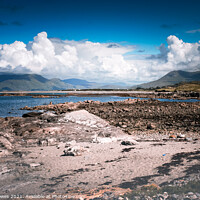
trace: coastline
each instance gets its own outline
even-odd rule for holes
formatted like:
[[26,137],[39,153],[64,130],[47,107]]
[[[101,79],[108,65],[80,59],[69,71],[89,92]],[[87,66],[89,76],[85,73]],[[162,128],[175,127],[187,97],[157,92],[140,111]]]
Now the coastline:
[[92,96],[112,96],[129,97],[142,98],[163,99],[176,99],[180,100],[195,99],[200,100],[200,93],[194,92],[165,92],[145,91],[135,91],[121,90],[123,91],[114,90],[110,91],[106,90],[78,90],[74,91],[70,90],[71,91],[22,91],[4,92],[0,92],[0,96],[31,96],[34,98],[44,98],[53,97],[60,98],[58,97],[77,96],[83,97]]
[[[69,102],[62,104],[50,104],[31,108],[25,107],[30,112],[21,117],[14,117],[0,118],[1,124],[0,140],[1,144],[0,158],[1,162],[1,181],[0,188],[4,195],[18,194],[27,195],[33,194],[48,195],[67,195],[68,199],[78,199],[83,198],[90,199],[99,198],[103,199],[124,198],[133,199],[132,197],[150,198],[154,195],[167,195],[172,198],[174,194],[181,199],[186,198],[189,192],[193,192],[193,195],[198,195],[198,188],[191,189],[190,185],[194,183],[198,185],[200,181],[199,171],[200,141],[199,128],[200,102],[163,102],[152,100],[129,99],[124,101],[103,103],[96,101],[88,101],[75,103]],[[181,193],[171,192],[165,189],[169,187],[173,188],[184,188]],[[32,111],[39,109],[47,111],[36,113]]]

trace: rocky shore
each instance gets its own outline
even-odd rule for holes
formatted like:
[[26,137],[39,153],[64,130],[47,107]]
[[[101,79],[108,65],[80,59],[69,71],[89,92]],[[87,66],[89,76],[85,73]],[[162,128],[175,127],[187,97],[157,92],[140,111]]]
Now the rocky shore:
[[162,135],[169,134],[183,133],[189,136],[193,136],[199,135],[200,119],[200,102],[164,102],[153,100],[127,99],[127,100],[115,102],[107,102],[103,103],[98,101],[88,101],[75,103],[69,102],[62,104],[58,104],[54,105],[51,103],[48,105],[44,105],[33,107],[28,107],[26,106],[21,109],[30,110],[44,110],[53,111],[57,114],[59,114],[77,110],[84,109],[93,114],[98,116],[103,119],[107,121],[112,125],[119,127],[124,131],[131,135],[141,135],[143,132],[145,136],[154,133]]
[[196,92],[168,92],[149,91],[145,91],[125,90],[120,90],[122,91],[116,90],[79,90],[73,91],[75,90],[69,91],[31,91],[11,92],[0,92],[0,96],[31,96],[34,98],[40,98],[57,97],[78,96],[84,97],[93,96],[116,96],[125,97],[144,98],[165,99],[180,99],[184,100],[189,99],[200,99],[200,93]]
[[[137,100],[129,99],[124,101],[103,103],[92,101],[88,101],[75,103],[53,104],[39,106],[31,108],[27,107],[22,108],[30,111],[22,117],[9,117],[0,119],[0,194],[8,197],[28,199],[38,196],[38,199],[159,199],[200,199],[200,193],[200,117],[200,102],[162,102],[154,100]],[[38,112],[32,110],[43,110]]]

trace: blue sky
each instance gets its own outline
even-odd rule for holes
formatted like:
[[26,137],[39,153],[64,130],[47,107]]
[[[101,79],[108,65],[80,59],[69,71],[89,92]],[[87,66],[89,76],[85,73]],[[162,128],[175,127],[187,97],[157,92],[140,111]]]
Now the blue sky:
[[199,13],[200,4],[200,0],[27,0],[0,0],[0,44],[11,43],[17,40],[27,43],[32,40],[37,33],[44,31],[48,32],[48,37],[57,37],[61,39],[80,40],[87,39],[94,42],[120,42],[124,41],[131,44],[138,45],[143,49],[151,52],[157,46],[164,42],[168,36],[172,34],[177,36],[187,42],[197,42],[200,38],[200,32],[192,34],[186,32],[190,30],[195,30],[200,28],[200,11]]
[[[0,42],[3,46],[0,49],[0,69],[22,70],[43,74],[48,77],[66,75],[62,78],[81,78],[91,80],[96,79],[101,73],[104,80],[122,81],[127,79],[126,75],[131,75],[135,81],[140,82],[155,80],[169,71],[179,69],[192,71],[200,69],[199,63],[200,57],[199,53],[200,27],[200,0],[0,0]],[[48,66],[52,65],[57,65],[58,71],[51,74],[50,70],[55,69]],[[109,43],[119,44],[117,48],[108,49]],[[56,58],[49,63],[45,60],[48,56]],[[68,74],[73,67],[77,69],[77,73]],[[122,77],[122,67],[127,70]],[[31,40],[33,44],[26,46]],[[88,52],[92,55],[90,57],[86,56]],[[8,47],[4,44],[13,44]],[[97,49],[97,43],[101,44]],[[24,43],[13,43],[19,41]],[[85,42],[90,40],[91,44]],[[165,47],[160,44],[164,43]],[[45,50],[52,49],[48,52]],[[58,73],[62,71],[62,75]]]

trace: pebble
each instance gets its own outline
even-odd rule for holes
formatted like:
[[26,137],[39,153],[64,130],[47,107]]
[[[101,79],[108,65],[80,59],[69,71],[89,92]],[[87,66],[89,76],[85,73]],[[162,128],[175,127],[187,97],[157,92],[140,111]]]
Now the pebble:
[[177,136],[177,138],[184,138],[187,137],[183,134],[179,133]]
[[188,192],[188,195],[193,195],[195,193],[191,192]]
[[30,167],[37,167],[41,165],[40,163],[32,163],[31,162]]
[[121,145],[135,145],[134,142],[128,141],[123,141],[122,140]]
[[191,138],[186,138],[186,141],[191,142],[194,140]]
[[174,135],[170,135],[169,138],[175,139],[177,137]]

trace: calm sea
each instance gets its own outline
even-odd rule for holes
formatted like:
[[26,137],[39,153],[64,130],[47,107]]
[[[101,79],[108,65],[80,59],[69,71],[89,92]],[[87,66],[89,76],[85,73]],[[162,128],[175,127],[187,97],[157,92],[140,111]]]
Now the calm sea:
[[[0,117],[6,117],[21,116],[25,113],[30,111],[22,110],[19,109],[26,106],[31,107],[39,105],[48,105],[51,101],[54,104],[62,103],[67,102],[75,102],[89,100],[105,102],[112,101],[119,101],[124,100],[130,98],[130,97],[107,96],[100,96],[94,97],[96,96],[81,97],[73,96],[54,98],[55,97],[47,98],[34,98],[30,96],[0,96]],[[173,101],[188,102],[192,102],[199,101],[194,99],[186,100],[179,100],[163,99],[159,99],[157,100],[164,101]],[[134,99],[136,98],[131,98]]]

